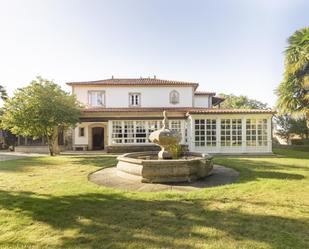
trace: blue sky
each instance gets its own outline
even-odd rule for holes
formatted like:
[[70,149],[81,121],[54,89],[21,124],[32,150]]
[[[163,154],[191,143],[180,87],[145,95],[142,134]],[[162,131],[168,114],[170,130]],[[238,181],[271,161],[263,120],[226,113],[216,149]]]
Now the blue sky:
[[4,85],[10,94],[17,88],[26,85],[38,75],[54,80],[65,89],[70,90],[64,82],[72,81],[95,80],[113,77],[146,77],[155,75],[159,78],[167,79],[195,81],[200,83],[200,90],[239,94],[243,94],[273,105],[276,99],[273,91],[282,79],[284,60],[283,51],[287,45],[286,40],[295,30],[309,25],[309,0],[231,0],[215,1],[146,0],[112,0],[108,1],[84,0],[0,0],[0,84]]

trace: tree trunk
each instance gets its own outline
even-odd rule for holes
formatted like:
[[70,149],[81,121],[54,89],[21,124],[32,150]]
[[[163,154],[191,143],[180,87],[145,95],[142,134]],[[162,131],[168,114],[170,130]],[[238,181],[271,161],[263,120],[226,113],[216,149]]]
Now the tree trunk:
[[53,130],[53,131],[51,136],[47,136],[48,145],[50,154],[50,156],[54,156],[60,154],[60,150],[58,144],[58,127],[55,127]]
[[52,143],[52,137],[48,136],[47,136],[47,142],[50,156],[54,156],[53,148]]
[[307,126],[309,130],[309,110],[306,114],[307,120]]
[[290,136],[286,137],[286,139],[287,145],[291,145]]
[[58,127],[55,127],[53,133],[53,145],[52,143],[54,155],[58,155],[60,154],[60,150],[58,144]]

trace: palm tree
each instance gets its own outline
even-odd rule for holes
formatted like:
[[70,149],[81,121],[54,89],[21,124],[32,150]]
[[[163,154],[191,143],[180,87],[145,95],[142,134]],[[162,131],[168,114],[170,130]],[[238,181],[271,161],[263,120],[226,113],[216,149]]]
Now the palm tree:
[[7,99],[7,95],[6,91],[4,87],[0,85],[0,99],[4,100]]
[[304,28],[296,31],[293,35],[289,37],[288,42],[289,45],[285,51],[285,65],[284,78],[282,82],[276,90],[276,92],[279,98],[277,104],[278,107],[282,113],[293,114],[306,114],[307,118],[307,125],[309,129],[309,27]]

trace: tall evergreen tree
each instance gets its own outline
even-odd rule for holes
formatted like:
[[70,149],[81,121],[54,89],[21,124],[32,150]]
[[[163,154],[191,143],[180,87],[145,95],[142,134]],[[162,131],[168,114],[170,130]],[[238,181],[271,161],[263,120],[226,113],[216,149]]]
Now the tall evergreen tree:
[[5,100],[7,99],[7,94],[5,89],[1,84],[0,87],[0,99]]
[[277,104],[278,107],[282,113],[293,114],[306,114],[307,118],[307,125],[309,128],[309,26],[304,28],[296,31],[288,40],[288,46],[285,52],[285,65],[284,78],[282,82],[276,90],[276,92],[279,98]]

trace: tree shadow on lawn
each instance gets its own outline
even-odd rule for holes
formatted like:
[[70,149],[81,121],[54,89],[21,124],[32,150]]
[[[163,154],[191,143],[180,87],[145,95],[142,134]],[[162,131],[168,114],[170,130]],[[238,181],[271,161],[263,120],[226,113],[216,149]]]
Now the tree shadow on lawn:
[[[25,172],[35,167],[42,167],[57,166],[61,165],[61,160],[65,158],[61,156],[55,157],[51,157],[47,156],[45,157],[31,157],[13,160],[0,162],[0,171],[7,172]],[[69,158],[69,162],[63,162],[64,164],[69,163],[74,165],[85,166],[92,166],[105,168],[106,167],[111,167],[116,165],[116,157],[112,156],[108,157],[109,156],[95,156],[91,157],[87,156],[84,157],[80,156],[74,156],[70,157],[64,157]]]
[[6,172],[4,171],[11,172],[20,172],[27,171],[31,168],[36,167],[45,167],[59,165],[59,162],[50,160],[47,160],[50,158],[47,156],[41,156],[37,157],[29,157],[18,159],[0,162],[0,173],[1,171]]
[[[123,194],[113,193],[92,193],[80,195],[62,196],[39,195],[31,192],[12,192],[0,191],[0,208],[19,212],[30,217],[35,221],[46,223],[56,229],[60,234],[66,229],[77,229],[76,235],[69,237],[62,236],[60,240],[61,248],[76,247],[95,248],[115,248],[124,249],[130,244],[139,248],[175,248],[181,240],[181,248],[194,249],[195,243],[204,244],[221,239],[222,232],[228,234],[227,242],[231,239],[240,241],[249,240],[266,243],[273,248],[309,248],[309,241],[302,239],[309,235],[307,230],[309,223],[301,220],[274,216],[247,214],[235,209],[223,210],[215,210],[208,208],[202,200],[187,201],[183,200],[145,200],[129,198]],[[1,246],[11,246],[3,241]],[[213,229],[220,230],[214,234]],[[205,232],[208,227],[211,231]],[[43,238],[40,243],[45,243]]]
[[[245,199],[245,198],[244,198],[239,197],[231,199],[225,198],[222,200],[226,203],[231,202],[241,202],[252,205],[262,207],[271,206],[272,208],[275,207],[282,209],[282,208],[291,210],[295,209],[295,203],[288,204],[276,203],[269,201],[257,201],[259,200],[254,201]],[[299,204],[298,202],[297,206],[298,208],[302,208],[304,210],[309,210],[309,205],[305,203]]]

